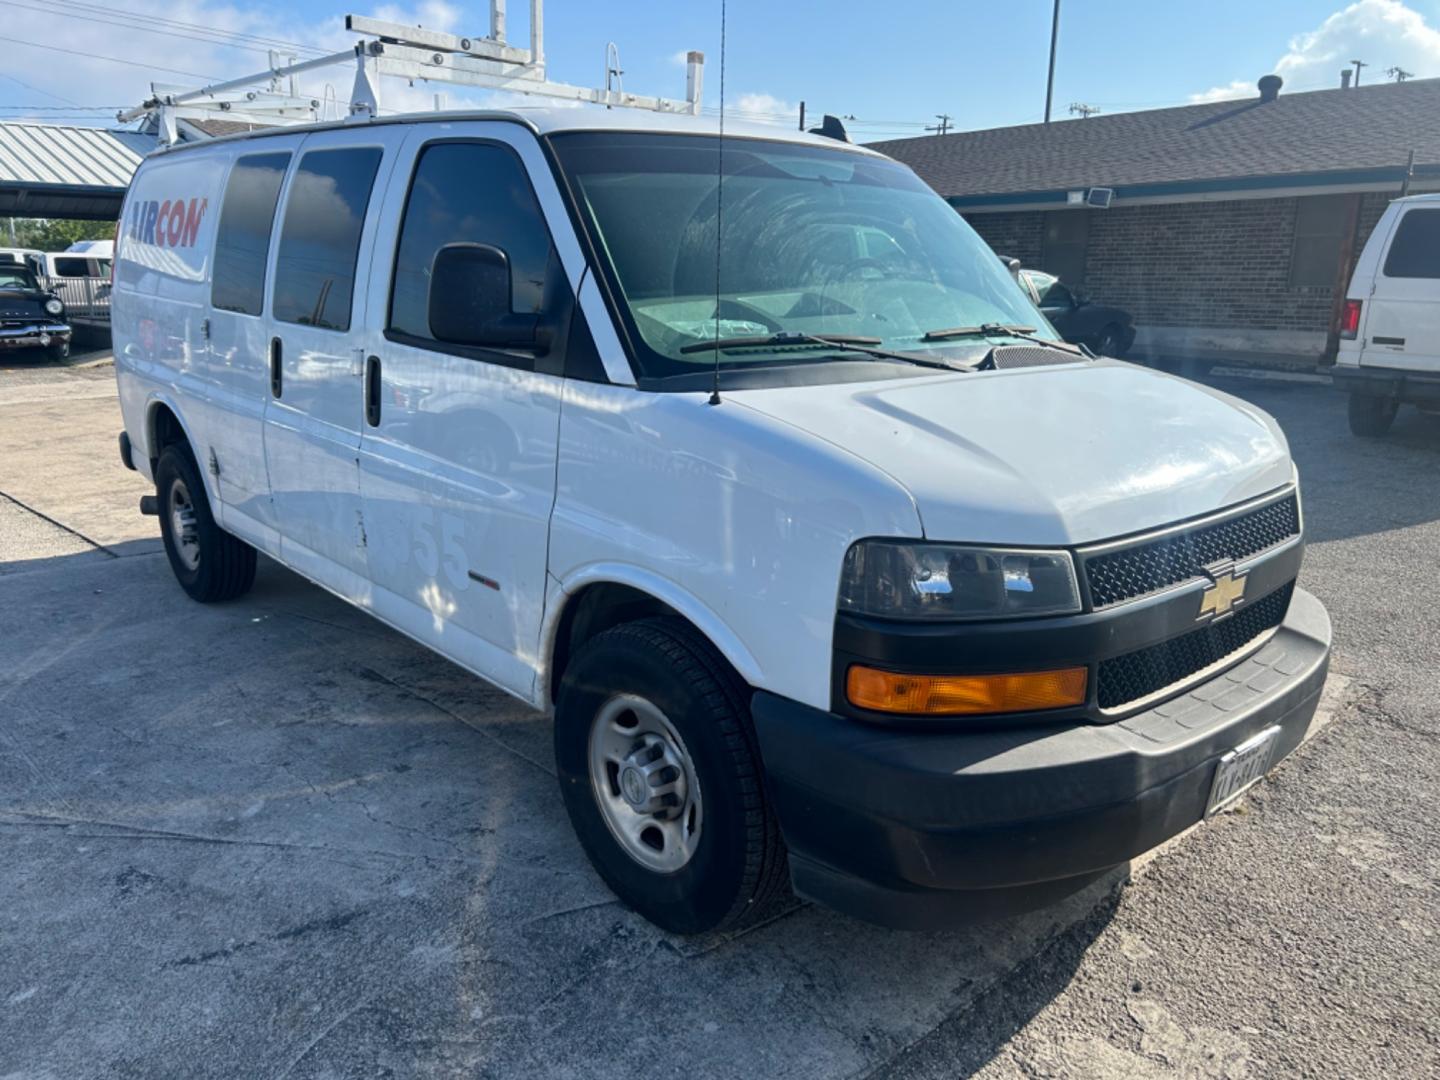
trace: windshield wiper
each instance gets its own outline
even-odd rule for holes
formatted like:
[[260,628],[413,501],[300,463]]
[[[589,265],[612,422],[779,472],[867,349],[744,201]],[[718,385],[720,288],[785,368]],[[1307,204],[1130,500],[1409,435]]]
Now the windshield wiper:
[[774,334],[732,337],[693,343],[680,348],[680,353],[688,354],[706,351],[772,346],[786,346],[879,345],[883,339],[878,337],[847,335],[816,335],[795,331],[781,331]]
[[[961,326],[931,330],[923,333],[922,341],[937,341],[963,337],[1015,336],[1028,337],[1035,335],[1036,327],[994,323],[988,323],[972,326]],[[1035,339],[1048,344],[1048,339]]]
[[682,346],[680,353],[694,353],[708,350],[773,346],[806,346],[818,348],[829,347],[841,353],[859,354],[879,359],[890,360],[947,371],[964,371],[966,367],[911,354],[876,348],[883,339],[871,336],[845,335],[816,335],[795,331],[784,331],[768,336],[739,337]]

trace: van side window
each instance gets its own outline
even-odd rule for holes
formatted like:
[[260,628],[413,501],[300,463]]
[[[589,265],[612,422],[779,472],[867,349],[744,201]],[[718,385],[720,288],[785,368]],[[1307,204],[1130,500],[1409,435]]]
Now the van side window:
[[272,228],[282,182],[291,157],[289,152],[245,156],[237,159],[227,182],[216,242],[211,303],[215,309],[258,316],[262,312],[265,279]]
[[477,143],[438,143],[427,146],[419,159],[407,201],[396,258],[388,325],[392,333],[432,342],[428,311],[431,274],[437,251],[447,244],[466,243],[493,245],[508,256],[512,285],[511,308],[516,314],[537,314],[543,310],[547,277],[552,271],[552,242],[539,205],[521,162],[512,151],[500,146]]
[[382,153],[378,147],[314,150],[303,155],[290,187],[278,253],[272,307],[274,317],[280,321],[344,331],[349,329],[357,258],[367,207]]
[[1440,278],[1440,209],[1411,209],[1401,219],[1390,247],[1383,270],[1384,276],[1395,278]]
[[55,263],[55,270],[56,276],[65,277],[85,277],[89,276],[87,259],[81,258],[72,258],[56,258]]

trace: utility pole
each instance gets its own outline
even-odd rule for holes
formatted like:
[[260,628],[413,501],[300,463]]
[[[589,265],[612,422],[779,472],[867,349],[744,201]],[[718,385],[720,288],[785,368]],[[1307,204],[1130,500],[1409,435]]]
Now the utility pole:
[[1100,107],[1078,102],[1069,104],[1069,112],[1073,115],[1078,115],[1083,119],[1087,118],[1102,111]]
[[1402,82],[1409,78],[1413,77],[1413,73],[1396,66],[1386,69],[1385,73],[1391,77],[1397,83]]
[[1048,125],[1051,119],[1053,93],[1060,9],[1061,0],[1054,0],[1052,20],[1052,32],[1050,46],[1048,75],[1044,119],[1044,123]]
[[1361,81],[1361,69],[1370,64],[1358,59],[1351,61],[1355,69],[1354,86],[1358,88]]
[[949,114],[934,114],[939,122],[937,125],[924,127],[927,132],[933,132],[939,135],[943,135],[947,134],[951,127],[951,118]]
[[805,125],[806,103],[802,100],[799,104],[799,130],[803,132],[805,129]]

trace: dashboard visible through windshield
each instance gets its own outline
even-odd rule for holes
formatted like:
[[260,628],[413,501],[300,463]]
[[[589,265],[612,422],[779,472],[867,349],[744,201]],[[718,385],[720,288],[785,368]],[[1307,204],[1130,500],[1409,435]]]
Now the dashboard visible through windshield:
[[926,341],[926,332],[984,325],[1033,326],[1038,337],[1056,339],[1054,332],[996,257],[957,213],[910,171],[884,158],[844,150],[751,139],[717,137],[639,133],[570,133],[551,140],[619,297],[644,376],[664,378],[711,368],[716,357],[707,340],[785,337],[784,341],[723,348],[722,369],[854,359],[844,346],[814,341],[817,335],[868,339],[884,349],[940,357],[976,351],[977,341]]

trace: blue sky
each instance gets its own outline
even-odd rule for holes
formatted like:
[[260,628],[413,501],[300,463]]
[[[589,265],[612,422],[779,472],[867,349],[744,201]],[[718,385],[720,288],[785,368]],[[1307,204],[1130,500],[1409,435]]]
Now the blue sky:
[[[861,140],[917,134],[941,112],[962,130],[1038,121],[1043,111],[1051,0],[948,0],[791,4],[778,0],[729,0],[726,90],[730,110],[783,122],[803,99],[811,115],[829,112],[856,116],[851,132]],[[1333,87],[1340,67],[1354,56],[1368,61],[1367,82],[1396,64],[1421,77],[1440,77],[1440,0],[1210,0],[1199,6],[1140,0],[1063,0],[1055,99],[1058,118],[1077,100],[1112,112],[1252,93],[1256,77],[1275,69],[1285,76],[1287,91]],[[334,49],[346,46],[340,20],[347,9],[483,35],[488,6],[431,0],[384,6],[319,0],[230,4],[199,0],[0,0],[13,41],[0,68],[0,116],[107,118],[104,108],[140,100],[152,81],[195,84],[198,80],[157,67],[224,79],[265,65],[264,54],[232,46],[255,41],[230,37],[227,44],[150,32],[124,12]],[[706,105],[719,104],[719,0],[613,4],[581,0],[547,0],[547,56],[552,79],[593,85],[603,81],[605,42],[619,44],[626,90],[682,97],[685,49],[706,52]],[[387,83],[386,104],[417,105],[435,89]],[[510,38],[521,44],[527,35],[528,3],[510,0]],[[337,69],[328,81],[343,96],[348,93],[349,73]],[[322,93],[326,78],[309,79],[307,90]]]

